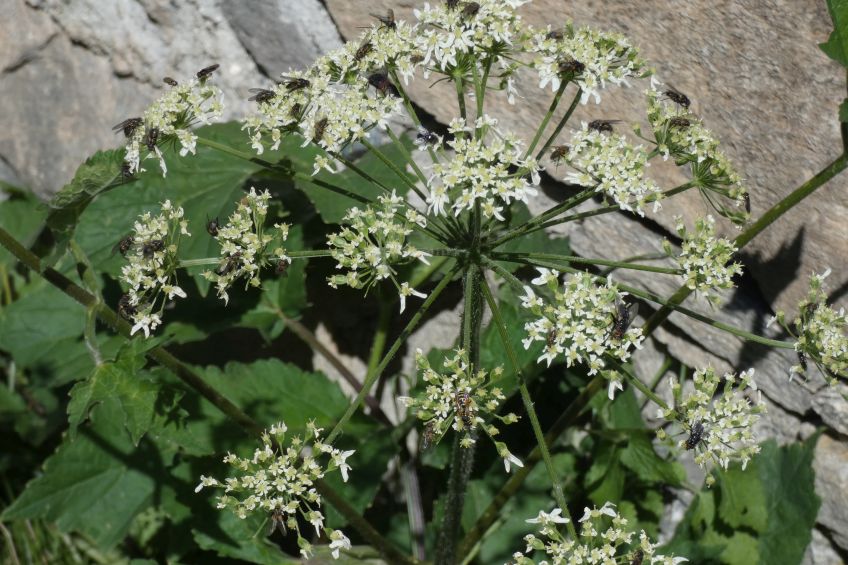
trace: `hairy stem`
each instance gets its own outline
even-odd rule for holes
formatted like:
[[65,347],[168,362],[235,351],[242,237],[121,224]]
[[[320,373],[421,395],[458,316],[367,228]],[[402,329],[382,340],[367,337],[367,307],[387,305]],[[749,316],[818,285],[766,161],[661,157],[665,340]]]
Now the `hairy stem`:
[[504,348],[508,356],[519,381],[519,389],[524,406],[530,420],[534,435],[553,488],[554,498],[565,517],[569,520],[567,527],[573,539],[577,539],[577,533],[574,526],[571,514],[567,506],[563,491],[552,462],[550,455],[527,385],[526,380],[508,336],[508,331],[494,297],[488,285],[484,282],[482,287],[484,295],[492,312],[493,322],[497,328]]
[[575,110],[582,96],[582,89],[578,89],[573,100],[565,114],[558,123],[554,131],[548,139],[542,149],[536,154],[536,159],[540,160],[551,146],[566,124]]
[[547,111],[523,157],[525,159],[532,154],[541,138],[558,106],[562,96],[570,81],[562,81]]
[[567,263],[572,263],[586,265],[597,265],[625,269],[654,272],[663,274],[682,275],[681,269],[659,267],[627,262],[598,259],[585,258],[574,256],[540,253],[520,253],[492,253],[492,259],[510,261],[516,259],[525,259],[529,261],[561,261]]

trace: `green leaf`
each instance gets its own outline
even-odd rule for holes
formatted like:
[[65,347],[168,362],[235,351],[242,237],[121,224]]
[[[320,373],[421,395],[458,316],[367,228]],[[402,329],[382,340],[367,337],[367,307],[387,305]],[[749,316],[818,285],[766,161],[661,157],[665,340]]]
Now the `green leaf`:
[[683,467],[677,462],[664,460],[656,453],[650,440],[647,436],[633,433],[627,446],[621,453],[621,463],[636,474],[639,478],[645,481],[666,484],[670,486],[681,486],[685,480],[686,475]]
[[[93,368],[93,362],[81,338],[85,322],[85,310],[72,299],[39,277],[27,287],[20,298],[0,311],[0,342],[2,349],[9,353],[20,367],[30,369],[45,383],[55,387],[79,379],[90,373]],[[113,354],[124,340],[118,336],[108,336],[98,340],[104,357]]]
[[840,122],[844,123],[848,123],[848,97],[840,104],[839,111],[839,118]]
[[[0,225],[25,247],[30,247],[42,229],[47,212],[45,208],[34,195],[26,191],[8,190],[3,190],[0,184],[0,191],[8,195],[8,199],[0,201]],[[17,261],[6,248],[0,247],[0,266],[5,265],[7,270]]]
[[89,378],[76,384],[70,392],[70,401],[67,408],[70,426],[70,435],[72,439],[76,436],[77,427],[89,414],[93,406],[107,399],[113,398],[118,401],[124,414],[124,423],[134,444],[138,445],[141,438],[149,429],[154,417],[154,409],[159,389],[158,385],[139,369],[144,365],[144,356],[123,355],[114,363],[106,363],[97,367]]
[[105,399],[92,414],[91,422],[74,442],[66,439],[44,463],[43,473],[29,483],[22,494],[2,514],[2,520],[42,518],[54,521],[62,532],[79,531],[91,537],[94,542],[103,547],[113,546],[125,536],[135,515],[149,506],[156,488],[156,481],[151,474],[157,463],[155,452],[149,444],[143,443],[141,449],[136,448],[125,433],[114,433],[123,428],[124,414],[118,399]]
[[848,0],[826,0],[830,15],[833,22],[834,28],[829,37],[827,42],[819,44],[819,47],[831,58],[836,61],[844,67],[848,69]]
[[[302,189],[326,223],[339,223],[351,207],[363,207],[362,203],[326,189],[298,181],[298,185]],[[377,197],[385,193],[383,189],[348,168],[333,175],[325,171],[318,174],[315,178],[344,188],[371,201],[376,201]],[[408,185],[376,156],[370,151],[354,162],[357,167],[391,190],[395,190],[399,196],[408,193]],[[403,169],[406,162],[403,152],[394,144],[387,144],[377,148],[383,155]],[[305,174],[312,175],[311,157],[306,168],[300,169]],[[289,138],[286,143],[290,146],[302,143],[299,138]],[[413,174],[405,173],[406,178],[413,182],[417,179]],[[413,146],[409,139],[402,138],[408,149]]]
[[237,559],[264,565],[296,565],[302,561],[288,558],[266,536],[268,527],[257,514],[252,515],[245,520],[241,520],[229,511],[220,512],[220,526],[226,533],[228,539],[224,540],[218,539],[198,530],[193,530],[193,536],[199,547],[206,550],[214,551],[218,556],[228,558]]
[[73,233],[80,216],[98,194],[119,186],[123,183],[122,176],[122,165],[125,152],[121,150],[99,151],[88,159],[78,168],[72,181],[61,189],[50,201],[51,210],[47,217],[47,224],[57,237],[58,253],[54,256],[58,258]]

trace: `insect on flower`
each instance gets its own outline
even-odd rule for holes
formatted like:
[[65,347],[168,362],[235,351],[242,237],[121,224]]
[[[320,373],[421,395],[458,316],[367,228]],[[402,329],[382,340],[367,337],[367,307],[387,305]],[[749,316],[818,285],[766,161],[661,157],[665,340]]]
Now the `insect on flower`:
[[220,276],[224,276],[236,269],[240,261],[242,253],[240,251],[236,251],[236,252],[228,256],[224,259],[216,270],[216,274]]
[[603,133],[605,132],[609,133],[613,132],[613,124],[620,123],[622,120],[607,120],[600,119],[591,121],[588,125],[588,129],[596,131]]
[[613,317],[613,324],[610,337],[615,340],[621,340],[638,312],[638,303],[629,304],[619,300],[615,304],[616,311]]
[[674,117],[668,121],[670,127],[677,127],[682,129],[687,128],[691,125],[691,121],[689,119],[681,117]]
[[700,420],[696,420],[690,427],[690,435],[685,441],[684,445],[687,450],[693,450],[702,441],[706,439],[706,432],[703,424]]
[[749,192],[746,191],[743,196],[744,206],[747,213],[750,214],[751,212],[751,205]]
[[457,415],[462,422],[464,426],[470,428],[472,424],[471,409],[471,399],[469,393],[458,391],[455,395],[455,410]]
[[159,137],[159,129],[155,127],[149,129],[146,134],[144,143],[147,147],[149,151],[154,151],[158,141]]
[[396,29],[396,24],[394,11],[392,9],[388,9],[386,15],[382,16],[378,14],[370,13],[370,16],[377,19],[381,24],[381,26],[390,29]]
[[121,175],[122,179],[126,180],[132,178],[134,173],[133,172],[133,168],[131,163],[124,161],[121,168]]
[[477,15],[480,9],[480,5],[476,2],[467,2],[463,4],[462,15],[464,19],[470,19]]
[[424,429],[422,440],[422,449],[427,450],[435,443],[436,435],[435,422],[432,421],[427,423]]
[[279,530],[284,537],[287,536],[286,518],[281,509],[277,508],[272,513],[270,519],[270,526],[268,536],[272,536],[275,530]]
[[633,554],[633,557],[630,562],[630,565],[642,565],[644,558],[644,552],[641,548]]
[[433,146],[439,143],[440,139],[438,135],[422,127],[419,127],[417,135],[414,144],[421,148],[429,146]]
[[324,117],[315,123],[313,136],[312,138],[312,142],[318,144],[324,137],[325,132],[328,125],[328,118]]
[[292,105],[289,111],[289,117],[290,117],[299,121],[301,116],[303,112],[303,108],[300,103],[296,103]]
[[667,86],[667,88],[663,94],[669,99],[680,106],[687,109],[690,107],[691,101],[688,96],[671,86]]
[[278,259],[275,269],[275,273],[280,276],[285,276],[287,273],[290,264],[288,260],[282,259]]
[[581,73],[585,70],[585,65],[579,61],[573,59],[569,59],[564,61],[560,62],[558,69],[561,74],[572,74],[577,75]]
[[122,130],[126,138],[131,137],[137,128],[143,124],[143,119],[139,117],[134,117],[125,120],[118,124],[113,126],[112,130],[117,132]]
[[267,89],[259,88],[252,88],[248,91],[254,94],[248,98],[248,101],[254,101],[258,103],[262,103],[267,102],[271,100],[276,96],[275,92]]
[[354,54],[353,58],[355,62],[359,62],[369,54],[373,51],[373,45],[370,40],[367,36],[360,45]]
[[803,371],[806,371],[808,367],[807,357],[805,352],[801,351],[797,351],[797,357],[800,365]]
[[164,241],[160,239],[156,239],[145,242],[142,246],[142,253],[145,258],[151,258],[155,253],[164,249],[165,245]]
[[558,30],[553,30],[547,33],[545,37],[549,39],[558,41],[564,39],[564,32],[560,29],[556,29]]
[[394,97],[400,97],[400,94],[398,90],[385,73],[379,72],[370,75],[368,78],[369,85],[373,86],[383,97],[390,95]]
[[137,308],[131,304],[129,294],[124,293],[120,298],[118,303],[117,310],[120,316],[127,320],[131,320],[137,312]]
[[120,252],[122,256],[125,256],[134,243],[134,239],[131,233],[120,240],[112,249],[110,257],[114,255],[116,252]]
[[203,68],[196,73],[196,77],[201,81],[205,81],[207,79],[219,68],[220,64],[213,64]]
[[220,224],[217,217],[208,221],[206,227],[207,231],[211,236],[216,237],[218,236]]
[[178,86],[178,82],[174,79],[170,77],[167,76],[163,78],[163,82],[168,85],[172,87],[174,87]]
[[566,145],[559,145],[552,148],[550,155],[551,160],[558,164],[567,156],[570,150],[570,146]]
[[280,84],[285,85],[286,91],[293,92],[307,88],[312,84],[308,79],[300,77],[293,77],[285,75],[281,75],[284,80]]
[[446,5],[448,9],[455,9],[459,4],[459,0],[446,0]]

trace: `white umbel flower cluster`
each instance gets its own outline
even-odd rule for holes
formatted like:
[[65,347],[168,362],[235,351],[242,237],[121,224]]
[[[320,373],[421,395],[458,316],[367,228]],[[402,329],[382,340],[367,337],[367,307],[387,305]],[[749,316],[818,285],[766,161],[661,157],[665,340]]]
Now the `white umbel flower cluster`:
[[499,366],[490,372],[481,369],[472,372],[466,352],[461,349],[455,350],[454,355],[445,358],[443,365],[444,372],[438,372],[432,368],[422,350],[418,349],[416,353],[416,363],[427,388],[416,397],[400,397],[399,401],[413,410],[417,418],[425,422],[424,448],[437,444],[450,428],[464,435],[461,441],[462,447],[468,447],[476,441],[474,431],[481,430],[493,440],[508,473],[512,464],[523,468],[523,463],[508,450],[505,444],[494,439],[500,432],[493,419],[507,425],[516,422],[519,418],[512,413],[501,416],[496,413],[499,406],[506,398],[502,390],[492,384],[502,376],[503,368]]
[[[465,124],[460,120],[454,120],[450,129],[459,134],[448,144],[455,153],[450,161],[433,164],[433,173],[428,183],[429,193],[427,197],[428,211],[436,215],[446,214],[446,207],[457,216],[464,211],[473,210],[476,203],[480,203],[482,215],[487,219],[495,218],[504,222],[503,209],[514,201],[528,202],[528,198],[537,194],[536,187],[540,181],[537,165],[533,159],[523,160],[520,141],[513,135],[500,135],[494,128],[498,121],[488,116],[482,116],[475,122],[475,129],[491,128],[491,140],[475,139],[466,134]],[[514,170],[520,170],[526,174],[516,175]]]
[[521,32],[521,19],[515,10],[529,0],[478,0],[474,2],[443,2],[425,3],[422,9],[413,10],[418,22],[419,30],[415,38],[416,46],[423,55],[423,64],[426,68],[425,79],[431,71],[449,74],[456,68],[466,69],[492,55],[494,64],[506,67],[510,64],[503,56],[518,40]]
[[806,376],[810,361],[817,366],[831,386],[835,386],[839,378],[844,379],[848,378],[848,337],[845,332],[848,327],[848,316],[843,308],[836,310],[827,304],[828,296],[824,282],[831,272],[828,268],[824,273],[811,275],[808,294],[798,305],[798,314],[794,319],[792,328],[787,324],[785,313],[779,310],[770,323],[776,321],[796,340],[795,349],[798,355],[799,363],[790,369],[790,378],[797,374]]
[[339,270],[345,270],[346,274],[330,276],[328,283],[334,288],[345,285],[355,288],[368,288],[380,280],[390,279],[398,290],[401,301],[401,313],[405,308],[405,298],[412,295],[425,299],[424,294],[414,290],[406,283],[401,284],[396,277],[395,267],[416,259],[428,264],[428,254],[407,243],[407,237],[413,230],[413,225],[426,227],[426,218],[410,207],[405,206],[403,198],[394,193],[378,197],[380,207],[351,208],[342,220],[345,225],[341,231],[328,236],[328,246]]
[[282,245],[288,236],[289,228],[288,224],[277,224],[269,231],[264,226],[271,194],[267,191],[257,193],[253,186],[250,191],[239,203],[236,209],[229,218],[227,225],[210,229],[210,234],[214,236],[221,246],[221,262],[215,271],[205,271],[203,277],[215,283],[218,297],[227,303],[229,298],[227,290],[238,278],[245,278],[246,286],[260,287],[261,281],[258,275],[263,267],[271,263],[275,264],[278,273],[283,273],[291,261]]
[[154,156],[158,158],[163,177],[168,172],[159,145],[169,142],[179,142],[181,156],[195,153],[197,136],[188,128],[198,123],[207,124],[221,117],[223,110],[223,95],[220,89],[208,82],[208,77],[195,78],[172,87],[145,111],[142,118],[132,118],[115,127],[124,131],[127,138],[126,154],[124,159],[130,174],[144,170],[140,164],[142,147],[148,150],[147,157]]
[[685,283],[688,288],[703,293],[708,300],[715,303],[719,298],[709,293],[716,290],[733,288],[734,284],[732,278],[742,272],[742,264],[729,262],[737,250],[733,242],[725,238],[715,238],[715,221],[713,217],[709,216],[697,220],[694,231],[688,230],[680,217],[676,218],[676,230],[682,239],[680,254],[675,257],[668,241],[664,242],[665,251],[673,256],[684,273]]
[[[658,408],[658,417],[670,420],[675,420],[681,424],[687,437],[679,442],[679,447],[695,451],[694,461],[703,468],[707,469],[717,464],[726,470],[731,460],[741,461],[743,470],[747,463],[760,449],[752,430],[761,415],[766,409],[753,378],[754,369],[750,369],[739,374],[727,373],[721,376],[711,367],[696,371],[693,378],[694,389],[681,400],[681,386],[675,380],[672,384],[676,406],[666,409]],[[665,432],[660,430],[661,439],[667,437]],[[707,480],[711,484],[714,479],[711,474]]]
[[621,305],[626,294],[619,291],[609,279],[605,285],[598,283],[595,277],[587,273],[569,274],[561,285],[558,271],[538,268],[539,276],[531,281],[534,285],[546,288],[551,298],[538,297],[531,287],[525,285],[525,295],[521,297],[522,306],[537,316],[536,320],[526,323],[524,328],[528,335],[522,342],[526,350],[537,340],[546,344],[538,362],[545,361],[548,365],[562,355],[568,368],[577,363],[586,363],[590,376],[606,368],[605,354],[623,362],[629,358],[631,347],[640,348],[644,337],[640,328],[628,328],[619,335],[615,331]]
[[574,134],[570,148],[564,159],[574,170],[566,175],[565,180],[585,187],[594,187],[596,191],[612,199],[622,210],[635,212],[644,217],[643,206],[653,200],[655,212],[659,206],[660,190],[654,181],[646,177],[646,168],[649,167],[648,156],[641,146],[634,147],[621,135],[613,133],[604,133],[590,128],[584,123],[582,129]]
[[628,85],[627,79],[631,77],[641,78],[647,73],[646,62],[638,56],[638,52],[623,35],[605,32],[585,27],[578,29],[570,21],[561,29],[553,30],[550,25],[545,29],[529,29],[524,49],[533,56],[531,65],[539,74],[539,88],[545,88],[549,83],[553,91],[557,91],[564,79],[572,81],[581,88],[581,103],[586,104],[590,98],[599,104],[601,100],[600,92],[608,85]]
[[[568,519],[562,516],[562,511],[559,507],[548,513],[541,510],[536,518],[527,519],[526,523],[539,524],[538,533],[525,536],[526,548],[524,552],[514,552],[512,565],[610,565],[625,563],[637,563],[667,565],[675,565],[689,561],[685,558],[659,555],[656,551],[659,544],[652,543],[644,531],[640,530],[635,541],[636,532],[628,528],[628,520],[620,516],[612,503],[608,502],[601,508],[586,508],[580,520],[581,527],[578,540],[567,539],[558,530],[558,525],[568,523]],[[535,552],[542,552],[545,556],[541,562],[529,557]]]
[[350,469],[346,461],[355,451],[340,451],[322,442],[320,429],[312,422],[307,423],[305,436],[286,438],[287,428],[281,421],[262,434],[262,446],[256,449],[252,457],[244,458],[228,453],[223,461],[232,467],[236,475],[221,481],[212,477],[201,476],[196,492],[210,486],[224,491],[217,498],[217,509],[229,509],[242,519],[253,513],[260,513],[281,524],[282,531],[295,530],[303,558],[311,557],[311,546],[301,533],[298,517],[313,526],[316,536],[326,535],[331,541],[330,547],[334,558],[339,558],[339,549],[350,549],[350,542],[341,532],[324,527],[324,516],[321,512],[322,499],[314,484],[328,472],[338,469],[346,483]]
[[294,71],[284,75],[280,82],[259,99],[258,112],[245,120],[244,128],[248,130],[255,150],[261,155],[268,143],[271,149],[277,149],[284,135],[299,132],[305,139],[305,144],[311,142],[332,153],[339,152],[350,143],[363,139],[371,127],[386,128],[390,117],[400,111],[402,102],[397,89],[383,69],[390,64],[407,82],[414,74],[413,28],[401,21],[392,26],[373,27],[356,41],[352,41],[320,58],[307,71]]
[[689,110],[690,101],[687,96],[652,79],[652,87],[646,91],[648,106],[647,114],[658,150],[665,159],[672,158],[678,166],[689,165],[693,179],[707,202],[721,215],[737,223],[744,223],[750,216],[748,194],[740,176],[719,146],[719,142],[696,115]]
[[118,246],[129,262],[121,268],[121,280],[130,287],[119,303],[119,313],[133,323],[131,335],[142,330],[147,338],[161,323],[161,315],[166,303],[176,297],[185,298],[186,292],[178,286],[176,272],[178,264],[177,253],[181,236],[190,236],[182,207],[174,207],[169,199],[161,204],[161,213],[155,216],[150,212],[145,213],[135,222],[133,233],[122,240]]

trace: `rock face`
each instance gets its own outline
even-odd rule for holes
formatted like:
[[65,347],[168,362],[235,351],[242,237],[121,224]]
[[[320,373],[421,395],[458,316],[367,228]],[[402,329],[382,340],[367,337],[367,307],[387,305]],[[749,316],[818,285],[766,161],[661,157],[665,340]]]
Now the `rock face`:
[[[838,156],[842,149],[835,112],[844,95],[844,72],[816,47],[832,29],[824,1],[790,2],[676,3],[660,0],[632,3],[569,2],[568,13],[560,0],[535,0],[522,8],[522,16],[534,25],[559,27],[569,18],[576,24],[623,32],[655,67],[658,76],[692,97],[694,109],[722,142],[725,150],[747,180],[755,218]],[[706,301],[691,297],[685,305],[736,327],[772,338],[765,326],[773,308],[794,313],[796,303],[806,292],[808,274],[833,267],[829,288],[840,291],[848,281],[848,266],[837,264],[848,249],[848,227],[839,223],[845,212],[844,191],[848,177],[837,177],[745,248],[745,264],[755,281],[724,295],[721,310],[711,310]],[[797,362],[793,351],[767,349],[676,314],[653,337],[653,353],[636,360],[641,374],[650,379],[660,365],[659,350],[696,367],[710,363],[725,372],[753,366],[771,411],[761,424],[763,433],[788,441],[808,437],[815,427],[803,420],[813,413],[838,434],[846,434],[844,389],[835,392],[816,379],[802,385],[788,382],[788,368]],[[662,232],[670,233],[675,215],[682,215],[689,223],[711,211],[696,193],[671,200],[646,223],[621,214],[599,216],[566,226],[560,233],[568,236],[571,249],[581,256],[620,259],[660,251]],[[530,139],[551,101],[551,92],[537,89],[535,79],[518,80],[522,100],[510,107],[505,96],[494,93],[487,97],[487,112],[499,118],[501,126]],[[823,501],[820,523],[827,535],[816,534],[816,549],[807,553],[807,563],[839,561],[828,540],[847,550],[848,521],[838,519],[846,503],[832,493],[845,486],[818,481],[817,486]],[[367,13],[393,8],[398,18],[413,21],[412,9],[418,2],[391,0],[327,0],[328,8],[346,39],[354,39],[369,20]],[[648,84],[636,84],[630,89],[607,89],[600,107],[590,103],[577,109],[572,124],[599,118],[615,118],[646,124],[641,92]],[[456,95],[451,85],[432,85],[436,78],[413,83],[408,90],[414,101],[445,124],[456,115]],[[615,280],[668,297],[680,284],[679,278],[636,271],[615,271]],[[677,168],[659,163],[651,171],[662,187],[671,188],[687,179]],[[817,461],[833,463],[845,443],[821,440],[817,449]],[[562,186],[551,185],[544,192],[555,197],[534,199],[530,210],[537,214],[561,199]],[[563,174],[554,167],[548,168],[553,177]],[[844,303],[841,292],[834,299]]]
[[14,101],[13,107],[5,106],[0,144],[0,178],[29,187],[46,197],[69,181],[78,165],[95,150],[120,143],[110,127],[126,118],[140,113],[158,94],[164,76],[187,77],[215,61],[221,65],[215,81],[225,92],[227,118],[245,115],[248,108],[246,89],[267,84],[282,71],[309,63],[322,50],[336,45],[341,40],[319,0],[285,0],[261,4],[261,10],[248,9],[245,3],[192,0],[183,3],[158,0],[75,1],[71,3],[60,0],[6,0],[0,10],[0,98]]

